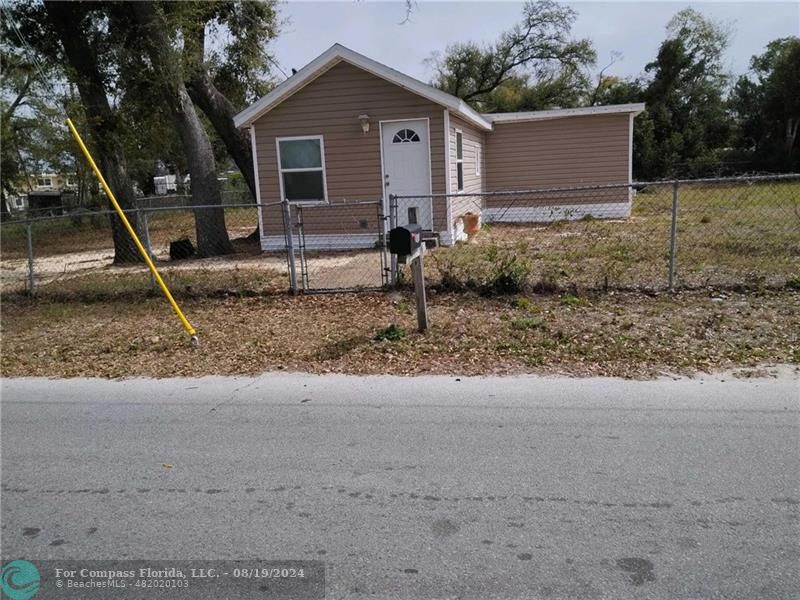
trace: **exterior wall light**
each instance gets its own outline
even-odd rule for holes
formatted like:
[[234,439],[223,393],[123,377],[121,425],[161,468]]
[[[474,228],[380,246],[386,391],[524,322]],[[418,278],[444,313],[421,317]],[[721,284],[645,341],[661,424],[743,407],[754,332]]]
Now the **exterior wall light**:
[[370,128],[369,116],[366,114],[362,114],[357,117],[360,122],[362,131],[365,135],[369,132]]

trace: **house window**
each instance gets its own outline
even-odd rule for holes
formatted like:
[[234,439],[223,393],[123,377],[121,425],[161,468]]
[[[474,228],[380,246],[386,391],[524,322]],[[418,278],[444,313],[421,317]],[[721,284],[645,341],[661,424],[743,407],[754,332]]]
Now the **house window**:
[[309,136],[305,137],[276,138],[278,148],[280,180],[282,197],[292,202],[327,202],[327,196],[324,160],[324,146],[322,136]]
[[482,153],[482,148],[480,144],[475,144],[474,148],[475,154],[475,175],[480,177],[481,173]]
[[420,142],[420,138],[416,132],[410,129],[402,129],[394,135],[392,143],[403,143]]
[[37,181],[37,185],[41,187],[51,187],[52,185],[52,179],[50,178],[38,178]]
[[15,200],[16,207],[18,208],[22,208],[23,206],[23,200],[21,197],[17,197]]
[[464,187],[463,157],[463,136],[462,131],[456,130],[456,159],[457,181],[457,191],[463,191]]
[[77,186],[77,181],[75,178],[71,177],[67,177],[66,184],[68,186]]

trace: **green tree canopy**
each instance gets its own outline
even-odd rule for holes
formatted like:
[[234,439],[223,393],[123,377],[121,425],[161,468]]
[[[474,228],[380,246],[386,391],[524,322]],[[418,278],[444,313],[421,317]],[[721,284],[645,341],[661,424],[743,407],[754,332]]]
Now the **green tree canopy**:
[[588,39],[577,40],[572,38],[571,29],[577,16],[576,12],[551,0],[525,2],[521,22],[502,34],[495,43],[483,46],[473,42],[465,42],[448,46],[443,56],[434,56],[430,61],[435,71],[433,85],[463,99],[484,112],[526,109],[546,108],[554,104],[572,103],[588,81],[583,69],[595,63],[596,55]]

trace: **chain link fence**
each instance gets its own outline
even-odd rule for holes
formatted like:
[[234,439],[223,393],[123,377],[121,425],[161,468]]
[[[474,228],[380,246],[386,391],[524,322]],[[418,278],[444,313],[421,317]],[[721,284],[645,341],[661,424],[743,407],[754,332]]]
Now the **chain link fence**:
[[[427,235],[439,247],[431,250],[425,266],[428,283],[444,290],[473,290],[490,293],[585,290],[647,290],[718,288],[800,287],[800,175],[644,183],[426,197],[427,205],[448,206],[458,242],[447,248],[437,231]],[[174,294],[249,294],[373,290],[410,280],[387,252],[386,239],[389,229],[407,217],[408,198],[393,197],[386,215],[381,201],[317,205],[233,203],[215,207],[191,207],[186,196],[179,200],[147,199],[127,213]],[[149,271],[113,212],[80,210],[63,215],[3,222],[0,232],[0,289],[3,294],[23,293],[46,297],[156,292]],[[479,216],[482,222],[476,232],[468,235],[469,223]]]
[[289,257],[290,286],[292,290],[306,292],[361,291],[382,289],[388,282],[388,257],[386,241],[387,230],[382,201],[366,201],[320,205],[292,205],[284,203],[284,222],[288,225],[287,246]]
[[[172,292],[180,294],[257,294],[269,292],[284,292],[287,288],[287,267],[285,251],[263,252],[260,243],[259,209],[266,210],[270,205],[228,204],[221,207],[157,206],[127,210],[126,215]],[[113,211],[78,211],[71,214],[3,223],[1,235],[0,288],[4,294],[24,292],[41,297],[112,295],[156,291],[154,281],[138,250]],[[201,248],[224,249],[224,254],[202,259],[198,253]],[[120,241],[115,245],[115,234]]]
[[[577,187],[447,196],[457,222],[455,247],[436,249],[428,263],[428,282],[447,290],[473,289],[486,292],[630,289],[652,291],[677,289],[800,286],[800,175],[738,178]],[[464,229],[480,214],[480,229],[469,236]],[[403,204],[421,197],[397,197]]]

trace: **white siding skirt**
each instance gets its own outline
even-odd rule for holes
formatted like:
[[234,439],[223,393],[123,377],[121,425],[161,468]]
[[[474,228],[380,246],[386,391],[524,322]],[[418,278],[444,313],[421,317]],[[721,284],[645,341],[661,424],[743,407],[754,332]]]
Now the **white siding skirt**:
[[629,218],[631,210],[631,202],[626,202],[613,203],[587,204],[538,206],[514,206],[506,208],[484,208],[482,212],[484,222],[525,222],[536,223],[566,220],[579,220],[588,216],[601,219]]
[[[379,238],[376,233],[355,233],[351,234],[305,234],[305,249],[310,250],[343,250],[375,248]],[[286,240],[284,235],[267,235],[260,238],[262,251],[284,250],[286,246]],[[295,249],[299,248],[300,240],[298,236],[294,236],[293,241]]]

